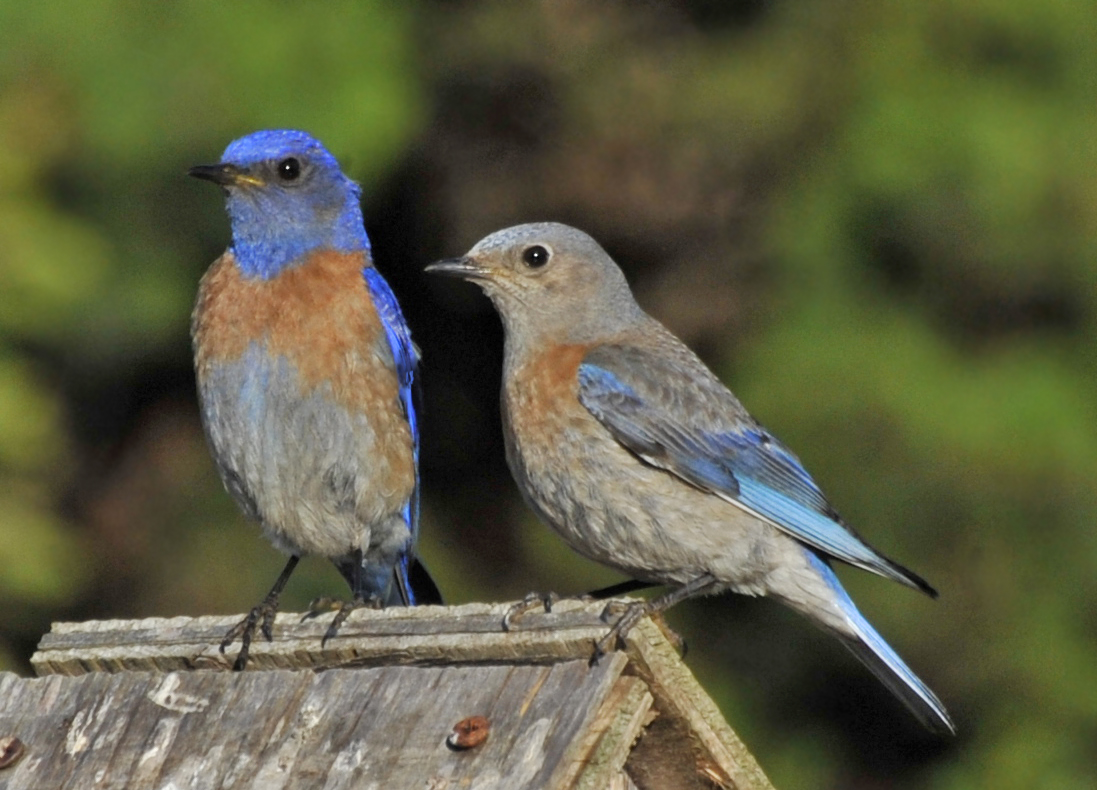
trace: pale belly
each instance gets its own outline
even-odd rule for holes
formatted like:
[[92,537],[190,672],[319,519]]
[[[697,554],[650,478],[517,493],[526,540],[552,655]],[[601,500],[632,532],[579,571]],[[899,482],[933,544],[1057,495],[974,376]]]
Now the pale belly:
[[210,364],[198,381],[205,427],[218,466],[228,490],[247,514],[259,521],[272,543],[287,553],[320,555],[335,558],[382,541],[404,544],[408,535],[384,534],[401,531],[402,513],[414,486],[410,433],[405,431],[403,452],[393,453],[390,445],[401,437],[382,436],[364,413],[352,413],[331,399],[329,386],[323,384],[302,395],[297,375],[284,357],[271,359],[259,344],[252,344],[238,361]]
[[505,401],[504,415],[509,467],[529,504],[571,547],[583,555],[641,580],[667,584],[682,584],[709,572],[723,582],[722,588],[749,594],[765,594],[765,579],[778,561],[777,552],[787,540],[772,528],[725,501],[697,489],[669,473],[646,464],[614,440],[610,433],[577,402],[546,412],[542,408],[536,419],[523,424],[519,415],[531,408],[521,392],[512,391]]

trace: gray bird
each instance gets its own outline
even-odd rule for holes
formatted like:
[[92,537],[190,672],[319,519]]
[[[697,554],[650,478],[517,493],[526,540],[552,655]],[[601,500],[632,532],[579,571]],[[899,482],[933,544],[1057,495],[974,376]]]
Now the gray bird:
[[690,349],[638,306],[619,267],[589,235],[565,225],[539,222],[500,230],[477,243],[465,257],[435,263],[426,270],[467,279],[481,286],[500,313],[506,333],[502,396],[502,412],[508,465],[528,505],[577,552],[639,580],[669,586],[667,594],[628,609],[598,649],[609,647],[644,615],[659,611],[693,595],[729,592],[776,598],[843,642],[929,729],[954,734],[956,730],[943,705],[857,610],[828,563],[834,558],[937,596],[928,582],[870,547],[842,521],[796,456],[760,425]]

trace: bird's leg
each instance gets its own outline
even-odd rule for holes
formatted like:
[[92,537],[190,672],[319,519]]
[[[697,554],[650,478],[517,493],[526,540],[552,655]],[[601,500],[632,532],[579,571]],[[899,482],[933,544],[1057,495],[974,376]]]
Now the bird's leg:
[[299,561],[299,556],[292,555],[272,587],[263,600],[249,612],[247,616],[228,631],[221,643],[219,649],[222,655],[231,643],[239,638],[241,643],[241,647],[233,666],[234,671],[241,671],[246,667],[251,643],[257,624],[266,640],[272,642],[272,629],[278,606],[279,597]]
[[378,609],[382,607],[384,602],[381,597],[374,595],[367,597],[362,594],[362,573],[363,553],[362,549],[356,549],[352,554],[352,564],[349,582],[353,593],[353,598],[349,601],[342,602],[332,621],[322,638],[321,647],[326,646],[327,641],[335,637],[341,627],[353,610],[366,607]]
[[[654,599],[630,604],[621,616],[606,635],[595,643],[591,663],[594,664],[620,641],[625,639],[629,631],[644,617],[659,613],[715,584],[716,578],[706,573]],[[603,620],[609,616],[613,607],[612,602],[603,612]]]

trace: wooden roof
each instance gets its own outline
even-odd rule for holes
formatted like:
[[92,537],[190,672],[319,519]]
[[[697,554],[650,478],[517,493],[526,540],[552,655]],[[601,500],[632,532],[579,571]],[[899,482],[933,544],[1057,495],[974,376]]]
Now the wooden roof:
[[[625,648],[590,666],[592,642],[607,631],[599,616],[605,604],[564,601],[547,614],[529,613],[508,633],[500,627],[508,604],[357,610],[324,649],[319,643],[329,617],[300,622],[300,615],[278,615],[274,642],[255,641],[247,672],[228,672],[234,653],[222,657],[215,646],[238,617],[204,617],[55,624],[32,659],[37,680],[0,672],[0,737],[15,736],[23,743],[23,757],[0,772],[0,789],[40,788],[326,788],[534,790],[564,788],[664,790],[713,788],[772,789],[766,777],[685,666],[658,624],[646,619],[631,632]],[[446,744],[456,723],[473,715],[486,717],[490,730],[486,742],[462,752]]]

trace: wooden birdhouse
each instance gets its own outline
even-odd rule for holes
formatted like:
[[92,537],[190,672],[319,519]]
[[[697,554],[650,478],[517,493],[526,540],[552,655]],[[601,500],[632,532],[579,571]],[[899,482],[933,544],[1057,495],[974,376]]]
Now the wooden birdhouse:
[[599,790],[772,789],[768,780],[682,661],[659,625],[647,619],[631,631],[624,648],[591,665],[592,643],[607,632],[599,616],[605,604],[564,601],[550,613],[528,613],[511,632],[500,627],[508,604],[355,611],[335,639],[320,647],[327,617],[308,621],[287,613],[277,618],[273,643],[256,640],[246,672],[229,672],[232,656],[221,656],[216,646],[238,617],[202,617],[55,624],[31,660],[39,678],[0,674],[0,779],[2,790],[61,788],[193,790],[200,788],[446,790],[542,790],[572,788]]

